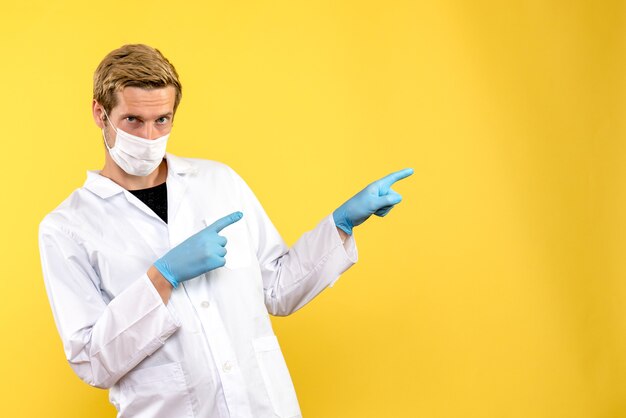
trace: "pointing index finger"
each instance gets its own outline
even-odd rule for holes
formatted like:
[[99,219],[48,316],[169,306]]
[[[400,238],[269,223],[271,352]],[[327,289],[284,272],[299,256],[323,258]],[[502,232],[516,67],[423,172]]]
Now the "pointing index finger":
[[386,176],[379,180],[384,185],[389,187],[396,182],[412,175],[415,171],[411,168],[408,168],[392,173]]
[[234,212],[216,221],[208,227],[218,233],[223,229],[232,224],[238,221],[243,217],[243,213],[238,211],[239,212]]

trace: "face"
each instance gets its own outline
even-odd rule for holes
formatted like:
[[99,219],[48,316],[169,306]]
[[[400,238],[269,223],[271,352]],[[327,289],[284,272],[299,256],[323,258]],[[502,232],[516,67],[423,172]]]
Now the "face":
[[175,100],[175,89],[172,85],[163,88],[153,89],[147,89],[136,87],[126,87],[121,92],[117,92],[117,104],[110,112],[107,119],[102,106],[94,100],[93,105],[93,114],[95,122],[100,128],[104,128],[107,141],[110,147],[114,147],[115,137],[115,131],[111,125],[110,120],[115,127],[133,135],[148,139],[156,139],[171,132]]

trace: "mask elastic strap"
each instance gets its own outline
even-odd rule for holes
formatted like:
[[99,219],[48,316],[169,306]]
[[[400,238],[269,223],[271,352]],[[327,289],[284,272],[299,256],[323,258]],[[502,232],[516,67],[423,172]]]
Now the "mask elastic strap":
[[[117,130],[113,123],[111,122],[109,117],[105,109],[103,107],[103,111],[107,119],[116,133],[117,135]],[[106,146],[109,151],[111,150],[111,147],[108,146],[108,142],[106,137],[104,127],[102,130],[102,133],[104,140]]]
[[117,129],[110,119],[105,109],[103,107],[103,111],[106,117],[106,118],[109,122],[113,128],[116,133],[117,133]]

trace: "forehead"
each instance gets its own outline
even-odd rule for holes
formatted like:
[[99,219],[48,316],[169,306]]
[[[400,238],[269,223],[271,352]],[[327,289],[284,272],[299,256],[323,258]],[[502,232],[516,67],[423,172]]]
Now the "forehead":
[[175,103],[176,92],[174,86],[165,86],[167,87],[149,89],[137,87],[126,87],[122,90],[116,93],[117,97],[117,105],[113,108],[111,113],[131,113],[136,115],[149,117],[162,115],[173,111]]

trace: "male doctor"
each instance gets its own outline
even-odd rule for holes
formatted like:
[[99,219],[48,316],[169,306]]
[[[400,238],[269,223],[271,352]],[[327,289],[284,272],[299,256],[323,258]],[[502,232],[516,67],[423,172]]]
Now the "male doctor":
[[157,49],[144,45],[126,45],[106,55],[94,75],[92,112],[106,148],[103,170],[88,172],[84,186],[76,190],[41,222],[39,240],[46,289],[68,361],[79,377],[92,386],[110,389],[110,398],[120,417],[153,418],[214,417],[301,417],[296,395],[268,315],[289,315],[306,304],[356,262],[357,254],[351,230],[372,215],[385,216],[402,197],[390,189],[393,183],[412,174],[412,169],[403,170],[372,183],[322,220],[314,230],[306,233],[288,249],[249,187],[232,169],[218,162],[177,157],[164,152],[181,95],[181,85],[174,67]]

